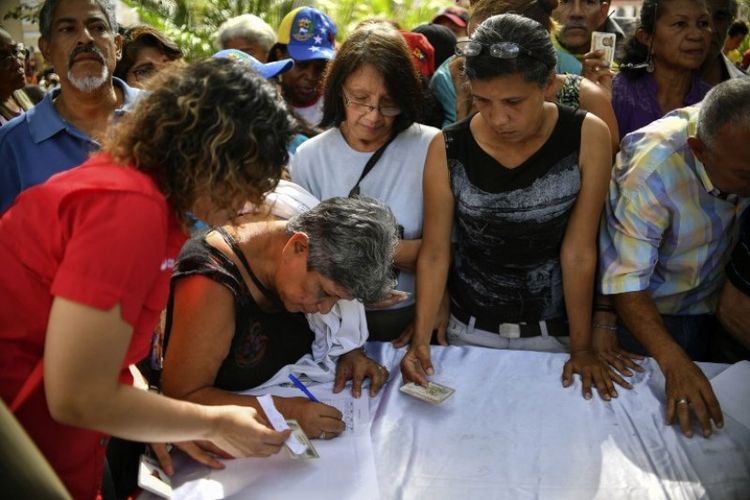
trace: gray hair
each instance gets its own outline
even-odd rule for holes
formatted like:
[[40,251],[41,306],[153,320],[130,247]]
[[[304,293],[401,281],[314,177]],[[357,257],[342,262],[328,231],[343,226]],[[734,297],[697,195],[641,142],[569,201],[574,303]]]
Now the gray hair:
[[[54,13],[59,5],[64,0],[46,0],[39,12],[39,28],[41,37],[49,40],[51,36],[51,32]],[[113,0],[94,0],[101,9],[108,21],[110,29],[113,33],[117,33],[118,27],[115,12],[115,4]]]
[[726,125],[743,128],[750,131],[750,78],[735,78],[721,83],[712,88],[706,95],[700,106],[698,121],[697,135],[704,144],[710,148],[714,145],[720,130]]
[[287,224],[287,232],[304,232],[309,238],[308,268],[317,272],[348,290],[354,297],[366,303],[376,302],[384,298],[396,285],[392,270],[393,259],[398,240],[396,220],[388,207],[375,200],[364,197],[351,198],[337,197],[325,200],[307,212],[292,217]]
[[244,14],[239,16],[229,19],[222,23],[217,32],[216,39],[218,49],[224,49],[228,40],[235,38],[240,38],[244,39],[250,43],[257,43],[268,53],[277,40],[276,34],[272,27],[259,17],[252,14]]

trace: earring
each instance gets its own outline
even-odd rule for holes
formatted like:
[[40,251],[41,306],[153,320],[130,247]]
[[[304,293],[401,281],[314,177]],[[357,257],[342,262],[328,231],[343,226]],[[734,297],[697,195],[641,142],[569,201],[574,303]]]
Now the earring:
[[654,62],[651,54],[649,53],[647,60],[646,71],[649,73],[653,73],[654,69]]

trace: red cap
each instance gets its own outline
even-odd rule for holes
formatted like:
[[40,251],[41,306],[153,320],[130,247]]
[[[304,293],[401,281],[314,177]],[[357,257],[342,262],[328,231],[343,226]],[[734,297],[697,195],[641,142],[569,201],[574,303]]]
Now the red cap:
[[469,12],[464,8],[456,6],[448,6],[439,12],[431,22],[434,23],[441,18],[446,18],[459,27],[466,27],[470,17]]
[[425,77],[430,78],[435,71],[434,48],[426,37],[420,33],[402,31],[400,32],[405,39],[413,59],[418,70]]

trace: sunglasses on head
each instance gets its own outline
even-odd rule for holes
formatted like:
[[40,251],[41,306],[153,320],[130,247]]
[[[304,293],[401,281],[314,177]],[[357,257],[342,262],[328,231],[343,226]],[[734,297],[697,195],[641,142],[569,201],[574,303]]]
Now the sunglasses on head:
[[472,40],[465,40],[457,43],[455,49],[455,54],[459,56],[471,57],[480,55],[483,51],[488,53],[491,56],[500,59],[515,59],[523,55],[539,60],[531,51],[514,42],[508,42],[504,41],[491,44],[486,44]]

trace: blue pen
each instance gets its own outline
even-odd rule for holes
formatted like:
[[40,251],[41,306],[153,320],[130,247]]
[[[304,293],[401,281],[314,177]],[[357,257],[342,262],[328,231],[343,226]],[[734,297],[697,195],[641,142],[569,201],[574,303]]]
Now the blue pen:
[[298,388],[312,401],[318,403],[320,402],[306,387],[297,377],[290,373],[289,378],[294,385]]

